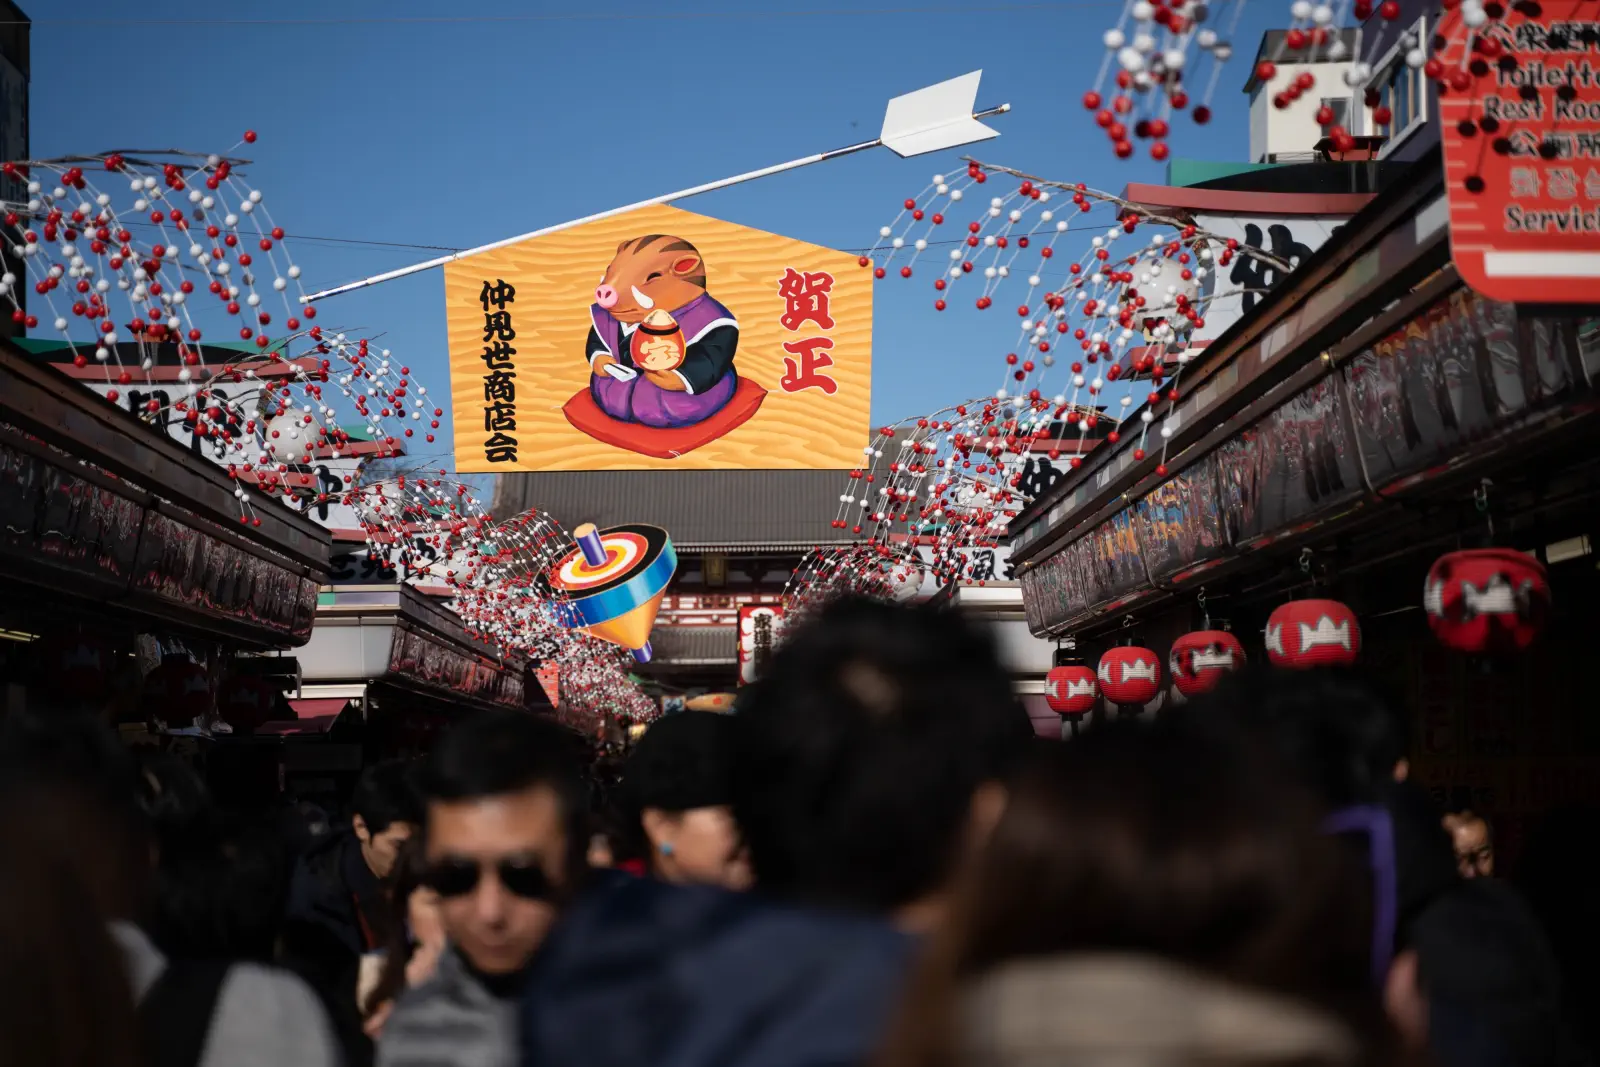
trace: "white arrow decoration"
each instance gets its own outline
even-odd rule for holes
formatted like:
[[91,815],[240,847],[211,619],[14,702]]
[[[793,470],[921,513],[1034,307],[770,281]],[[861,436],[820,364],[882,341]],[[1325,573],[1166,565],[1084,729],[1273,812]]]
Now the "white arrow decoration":
[[891,99],[887,107],[879,142],[904,158],[961,146],[999,136],[999,131],[985,125],[974,116],[974,108],[982,70]]
[[891,99],[887,108],[880,138],[804,157],[607,210],[328,289],[300,298],[305,304],[438,267],[467,257],[649,206],[663,204],[881,146],[889,147],[903,158],[956,147],[999,136],[997,131],[977,120],[1010,111],[1008,103],[976,113],[972,111],[981,75],[981,70]]

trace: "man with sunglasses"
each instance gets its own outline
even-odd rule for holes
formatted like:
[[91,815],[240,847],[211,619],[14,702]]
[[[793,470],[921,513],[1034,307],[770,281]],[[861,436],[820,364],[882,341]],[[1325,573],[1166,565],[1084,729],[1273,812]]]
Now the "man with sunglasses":
[[430,979],[402,995],[385,1025],[378,1049],[378,1067],[450,1063],[459,1067],[508,1067],[516,1062],[515,1005],[528,966],[563,907],[585,877],[587,789],[576,737],[557,725],[522,714],[494,713],[465,721],[445,735],[426,761],[421,782],[427,806],[424,830],[425,884],[438,895],[440,915],[449,944]]

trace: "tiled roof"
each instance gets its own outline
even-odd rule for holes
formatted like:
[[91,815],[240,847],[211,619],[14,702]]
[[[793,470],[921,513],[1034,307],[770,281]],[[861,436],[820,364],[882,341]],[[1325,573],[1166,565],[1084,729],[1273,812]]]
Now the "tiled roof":
[[830,527],[838,508],[838,498],[848,484],[847,474],[839,471],[625,471],[617,472],[562,472],[501,475],[498,480],[492,512],[501,519],[532,507],[547,512],[569,530],[586,521],[604,527],[629,522],[651,523],[665,528],[679,546],[803,545],[848,539],[847,532]]
[[738,657],[736,628],[729,626],[663,626],[655,629],[651,635],[653,662],[664,664],[689,665],[735,665]]

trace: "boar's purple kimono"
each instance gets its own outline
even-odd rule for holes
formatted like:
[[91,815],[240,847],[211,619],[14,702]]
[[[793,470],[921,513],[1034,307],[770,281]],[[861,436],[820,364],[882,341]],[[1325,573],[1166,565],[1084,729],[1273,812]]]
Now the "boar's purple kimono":
[[[604,372],[591,374],[590,391],[595,402],[611,419],[658,428],[676,428],[694,425],[718,413],[735,394],[738,382],[733,365],[740,329],[732,313],[707,293],[670,312],[683,331],[686,347],[684,362],[673,372],[686,387],[684,391],[662,389],[641,373],[629,381],[621,381]],[[624,367],[639,370],[633,363],[628,342],[637,325],[622,323],[597,304],[591,306],[592,327],[586,343],[586,357],[592,365],[595,356],[605,354]]]

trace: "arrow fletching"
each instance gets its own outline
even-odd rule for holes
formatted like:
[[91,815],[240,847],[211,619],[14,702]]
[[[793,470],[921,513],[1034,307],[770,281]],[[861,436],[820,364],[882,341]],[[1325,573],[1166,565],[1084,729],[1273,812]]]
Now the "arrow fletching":
[[888,104],[880,137],[881,143],[902,157],[909,157],[952,148],[996,137],[1000,132],[973,118],[973,113],[981,74],[980,70],[894,98]]

